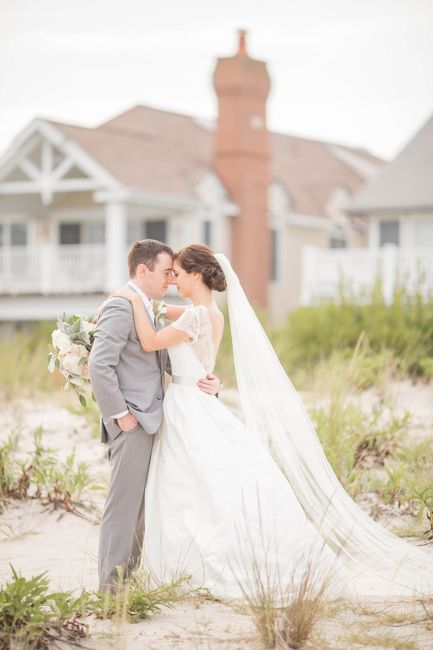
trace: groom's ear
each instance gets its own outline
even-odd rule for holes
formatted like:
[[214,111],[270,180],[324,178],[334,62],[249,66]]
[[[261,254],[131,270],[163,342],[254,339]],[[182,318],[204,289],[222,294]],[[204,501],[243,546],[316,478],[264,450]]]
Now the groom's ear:
[[145,276],[149,269],[148,268],[145,263],[140,263],[139,265],[138,263],[136,270],[136,274],[138,277],[142,277]]

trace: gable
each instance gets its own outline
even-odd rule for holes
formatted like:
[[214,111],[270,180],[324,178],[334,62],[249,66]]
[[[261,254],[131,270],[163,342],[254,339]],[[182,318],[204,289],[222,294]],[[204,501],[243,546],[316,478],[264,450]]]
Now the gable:
[[108,174],[91,160],[76,144],[65,139],[52,125],[41,120],[37,120],[32,123],[18,137],[0,161],[0,195],[39,194],[44,205],[51,204],[55,193],[76,192],[112,188],[115,184]]
[[403,211],[415,212],[433,209],[433,115],[394,160],[384,167],[380,174],[363,188],[351,203],[349,207],[350,212],[354,214],[368,214],[384,211],[395,211],[399,213]]

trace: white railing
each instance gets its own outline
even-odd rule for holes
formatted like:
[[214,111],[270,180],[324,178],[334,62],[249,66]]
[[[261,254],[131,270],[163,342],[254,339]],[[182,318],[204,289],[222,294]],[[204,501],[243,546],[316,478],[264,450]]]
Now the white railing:
[[88,293],[105,291],[104,281],[106,266],[106,250],[104,245],[92,245],[71,245],[65,246],[43,245],[36,247],[0,247],[0,294],[6,295],[39,293],[40,294]]
[[379,276],[381,281],[385,299],[390,302],[395,287],[399,282],[409,290],[433,291],[433,247],[415,248],[400,248],[390,245],[380,248],[323,249],[307,246],[303,249],[302,262],[301,303],[305,305],[311,304],[318,299],[337,299],[342,289],[349,291],[358,299],[362,299],[362,295],[369,291]]

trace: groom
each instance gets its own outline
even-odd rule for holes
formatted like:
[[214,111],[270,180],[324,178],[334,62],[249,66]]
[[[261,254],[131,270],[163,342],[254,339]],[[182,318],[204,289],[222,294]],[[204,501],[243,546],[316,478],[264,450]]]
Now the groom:
[[[99,578],[101,591],[113,589],[120,579],[125,578],[140,562],[144,530],[144,495],[154,435],[159,429],[162,419],[162,402],[164,394],[164,371],[170,371],[167,351],[144,352],[136,334],[130,301],[120,298],[110,298],[102,307],[95,330],[95,337],[89,359],[89,372],[93,390],[101,412],[101,440],[107,444],[111,470],[109,489],[101,524],[99,548]],[[128,285],[142,297],[151,325],[157,330],[151,299],[164,296],[172,280],[173,252],[169,246],[157,241],[148,239],[133,243],[128,255],[129,279]],[[216,394],[220,386],[219,380],[211,374],[201,380],[198,385],[205,393]]]

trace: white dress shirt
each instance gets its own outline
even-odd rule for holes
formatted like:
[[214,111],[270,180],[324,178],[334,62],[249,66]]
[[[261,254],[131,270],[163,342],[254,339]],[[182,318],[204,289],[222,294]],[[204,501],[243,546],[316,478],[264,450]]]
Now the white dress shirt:
[[[153,309],[153,301],[147,297],[141,289],[131,280],[126,283],[129,285],[139,294],[150,317],[153,322],[155,317]],[[111,416],[112,419],[117,419],[123,417],[129,413],[128,409],[122,412]]]

